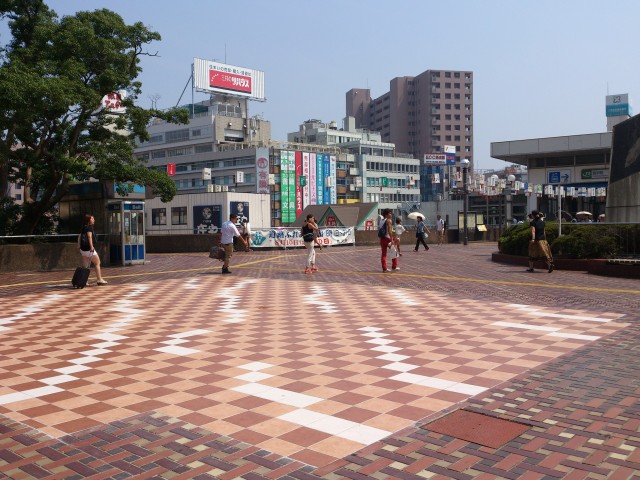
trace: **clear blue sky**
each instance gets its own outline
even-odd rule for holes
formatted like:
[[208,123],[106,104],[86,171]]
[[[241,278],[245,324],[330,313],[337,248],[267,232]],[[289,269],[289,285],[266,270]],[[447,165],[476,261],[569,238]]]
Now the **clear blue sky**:
[[[640,112],[640,51],[638,47],[639,0],[596,1],[592,0],[459,0],[443,1],[421,0],[324,0],[320,2],[304,0],[186,0],[182,1],[152,0],[51,0],[46,3],[60,15],[101,8],[117,11],[128,23],[139,21],[161,34],[163,39],[148,48],[160,56],[142,59],[143,94],[138,103],[150,108],[152,95],[159,95],[158,108],[175,106],[189,78],[193,56],[265,71],[267,103],[251,102],[251,115],[259,113],[272,122],[273,140],[282,140],[308,118],[340,123],[345,114],[345,93],[352,88],[370,88],[374,98],[386,92],[393,77],[416,75],[428,69],[470,70],[474,72],[474,141],[476,168],[504,167],[506,163],[490,158],[490,142],[606,131],[605,98],[607,94],[629,93],[635,113]],[[191,101],[190,86],[180,103]],[[195,100],[206,98],[200,93]]]

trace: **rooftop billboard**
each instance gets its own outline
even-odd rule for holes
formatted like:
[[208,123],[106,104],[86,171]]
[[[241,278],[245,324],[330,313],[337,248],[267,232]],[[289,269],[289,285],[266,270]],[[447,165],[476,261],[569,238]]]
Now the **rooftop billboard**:
[[212,93],[218,93],[230,95],[246,97],[257,100],[265,101],[264,86],[264,72],[257,70],[210,61],[197,58],[194,58],[193,70],[194,72],[194,86],[197,91]]

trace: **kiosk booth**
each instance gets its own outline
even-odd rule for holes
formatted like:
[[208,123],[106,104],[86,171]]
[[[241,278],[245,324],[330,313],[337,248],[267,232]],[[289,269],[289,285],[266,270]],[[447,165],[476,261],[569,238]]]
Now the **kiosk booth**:
[[144,214],[145,201],[125,200],[108,200],[107,207],[107,229],[110,247],[110,265],[120,265],[144,264],[145,259]]

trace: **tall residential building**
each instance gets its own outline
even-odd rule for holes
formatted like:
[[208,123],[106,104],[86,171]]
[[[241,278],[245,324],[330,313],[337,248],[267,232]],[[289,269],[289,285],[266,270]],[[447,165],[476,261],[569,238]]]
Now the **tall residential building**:
[[[346,93],[346,115],[356,118],[356,127],[379,131],[383,141],[395,144],[398,152],[406,153],[415,158],[423,158],[426,153],[444,153],[445,146],[454,146],[456,163],[463,159],[469,159],[471,171],[474,163],[473,144],[473,75],[471,71],[428,70],[415,77],[396,77],[390,81],[390,90],[373,100],[369,89],[353,88]],[[448,195],[450,188],[449,179],[459,167],[448,168],[428,166],[421,169],[421,184],[422,200],[432,200],[435,195]]]

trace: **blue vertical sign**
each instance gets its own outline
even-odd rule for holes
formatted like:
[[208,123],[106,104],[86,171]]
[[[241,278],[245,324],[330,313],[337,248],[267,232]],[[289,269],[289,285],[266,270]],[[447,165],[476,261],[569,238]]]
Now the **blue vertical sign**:
[[317,171],[316,175],[317,193],[317,204],[320,205],[324,204],[324,173],[323,175],[324,169],[323,164],[324,154],[316,154],[316,163]]
[[331,189],[328,185],[331,172],[330,171],[330,159],[328,154],[323,154],[323,167],[324,201],[325,204],[331,204]]

